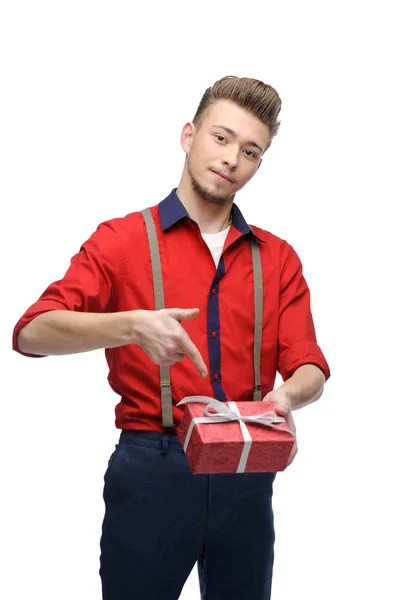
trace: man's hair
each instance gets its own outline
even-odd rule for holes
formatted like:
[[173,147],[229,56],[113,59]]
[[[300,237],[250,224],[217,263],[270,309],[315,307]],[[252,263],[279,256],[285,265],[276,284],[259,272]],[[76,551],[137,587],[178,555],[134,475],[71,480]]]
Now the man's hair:
[[277,134],[280,126],[278,119],[282,103],[277,91],[271,86],[266,84],[259,80],[250,78],[241,78],[233,76],[226,76],[216,82],[206,90],[200,102],[193,120],[194,124],[200,127],[206,110],[211,105],[217,101],[223,99],[228,100],[247,110],[268,126],[271,139]]

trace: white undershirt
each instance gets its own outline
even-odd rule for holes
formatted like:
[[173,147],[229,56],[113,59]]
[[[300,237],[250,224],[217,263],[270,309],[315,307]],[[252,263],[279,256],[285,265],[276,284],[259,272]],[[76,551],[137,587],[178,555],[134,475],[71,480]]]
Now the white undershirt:
[[213,256],[216,267],[217,268],[223,249],[225,241],[227,237],[230,227],[220,232],[213,234],[207,234],[203,233],[201,234],[204,240],[208,246]]

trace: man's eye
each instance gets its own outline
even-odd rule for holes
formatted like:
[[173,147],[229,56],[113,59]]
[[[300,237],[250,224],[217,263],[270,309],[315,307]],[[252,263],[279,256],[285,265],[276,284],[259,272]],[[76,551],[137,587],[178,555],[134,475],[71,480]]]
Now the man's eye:
[[244,151],[246,152],[248,157],[250,157],[257,158],[256,154],[252,151],[248,150]]
[[216,134],[215,138],[216,137],[218,141],[222,142],[225,141],[225,137],[219,134]]

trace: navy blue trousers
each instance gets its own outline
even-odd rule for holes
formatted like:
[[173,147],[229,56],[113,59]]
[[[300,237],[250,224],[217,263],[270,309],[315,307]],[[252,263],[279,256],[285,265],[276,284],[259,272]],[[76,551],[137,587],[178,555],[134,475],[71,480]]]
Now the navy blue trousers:
[[101,549],[100,566],[103,600],[177,600],[192,569],[197,560],[202,600],[270,600],[274,550],[274,534],[272,500],[274,473],[242,474],[193,475],[178,437],[152,432],[122,431],[119,442],[110,459],[104,478],[104,493],[105,511],[100,544]]

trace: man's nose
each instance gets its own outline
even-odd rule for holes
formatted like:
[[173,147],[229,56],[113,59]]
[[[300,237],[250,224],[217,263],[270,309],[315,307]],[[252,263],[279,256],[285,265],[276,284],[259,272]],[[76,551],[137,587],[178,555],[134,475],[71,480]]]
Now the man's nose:
[[223,164],[227,166],[232,170],[236,168],[238,164],[239,156],[239,151],[236,149],[228,149],[230,150],[226,151],[223,157]]

